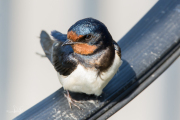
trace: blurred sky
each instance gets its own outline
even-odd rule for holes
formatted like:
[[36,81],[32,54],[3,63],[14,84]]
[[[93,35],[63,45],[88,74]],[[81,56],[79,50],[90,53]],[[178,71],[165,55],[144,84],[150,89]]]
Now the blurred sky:
[[[54,68],[46,58],[42,58],[36,55],[35,52],[43,53],[42,49],[39,42],[39,35],[41,30],[45,30],[49,33],[53,30],[57,30],[66,33],[69,27],[78,20],[88,17],[93,17],[103,22],[107,27],[115,40],[117,41],[121,38],[145,15],[158,0],[75,0],[8,0],[0,0],[0,108],[0,120],[10,120],[42,100],[57,90],[61,87]],[[180,103],[179,105],[180,97],[180,74],[178,74],[180,70],[180,59],[179,59],[151,85],[137,97],[122,109],[109,119],[110,120],[165,120],[180,120]]]

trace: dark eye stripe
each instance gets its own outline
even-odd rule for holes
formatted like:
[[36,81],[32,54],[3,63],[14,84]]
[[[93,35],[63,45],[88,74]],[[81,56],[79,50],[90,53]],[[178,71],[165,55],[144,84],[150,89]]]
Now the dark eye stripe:
[[88,40],[90,40],[92,37],[92,35],[88,34],[90,35],[86,35],[85,39]]

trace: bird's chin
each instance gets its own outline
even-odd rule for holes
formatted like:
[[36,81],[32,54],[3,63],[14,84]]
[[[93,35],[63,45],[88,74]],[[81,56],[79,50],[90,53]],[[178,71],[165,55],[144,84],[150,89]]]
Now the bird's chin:
[[88,45],[87,43],[81,44],[83,43],[79,44],[75,44],[71,45],[75,53],[83,55],[89,55],[94,53],[94,52],[97,48],[97,46],[95,45]]

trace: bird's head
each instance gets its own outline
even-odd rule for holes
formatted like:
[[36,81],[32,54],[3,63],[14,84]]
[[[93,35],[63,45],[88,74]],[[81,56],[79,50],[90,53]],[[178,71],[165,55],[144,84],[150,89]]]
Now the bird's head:
[[67,35],[67,39],[62,45],[62,46],[67,45],[71,45],[75,53],[81,54],[84,55],[89,55],[94,53],[98,51],[99,50],[105,49],[107,46],[112,45],[112,38],[108,30],[105,25],[101,22],[95,19],[91,18],[87,18],[78,21],[73,25],[69,28]]

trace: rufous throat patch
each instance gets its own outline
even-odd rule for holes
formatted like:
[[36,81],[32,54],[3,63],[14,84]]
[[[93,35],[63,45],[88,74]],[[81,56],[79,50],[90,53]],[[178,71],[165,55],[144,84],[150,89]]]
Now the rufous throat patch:
[[85,43],[81,44],[76,44],[72,45],[72,47],[75,53],[81,54],[84,55],[92,54],[97,48],[97,46],[93,45],[89,45]]

